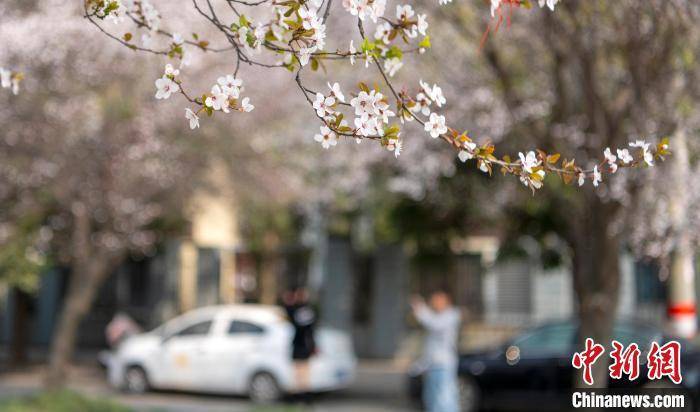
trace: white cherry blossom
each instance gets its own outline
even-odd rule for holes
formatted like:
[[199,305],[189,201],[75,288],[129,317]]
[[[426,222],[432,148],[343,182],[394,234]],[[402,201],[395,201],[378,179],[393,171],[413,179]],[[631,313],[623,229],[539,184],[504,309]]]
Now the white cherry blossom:
[[653,156],[649,149],[650,144],[642,140],[637,140],[634,142],[630,142],[629,145],[631,147],[636,147],[642,149],[643,159],[648,166],[653,166]]
[[460,161],[464,163],[466,161],[474,158],[474,155],[470,152],[466,150],[460,150],[459,154],[458,152],[458,157]]
[[538,160],[535,151],[530,151],[525,155],[521,152],[518,154],[521,162],[523,171],[529,174],[533,173],[533,168],[534,168],[540,165],[540,161]]
[[620,160],[625,164],[629,164],[630,163],[634,160],[627,149],[626,148],[624,149],[617,149],[617,155]]
[[315,135],[314,139],[321,144],[324,149],[328,149],[332,146],[336,146],[338,141],[336,133],[334,132],[328,127],[324,125],[320,127],[320,133]]
[[350,64],[353,65],[355,64],[355,58],[356,60],[355,53],[357,52],[354,46],[353,41],[354,40],[350,40],[349,46],[350,60]]
[[443,107],[441,106],[447,102],[442,92],[442,89],[435,83],[432,88],[428,83],[419,80],[419,83],[422,89],[426,96],[436,103],[437,107]]
[[519,176],[520,180],[525,186],[534,188],[535,189],[540,189],[543,185],[543,180],[545,176],[545,170],[539,170],[531,174],[539,176],[539,178],[534,177],[529,174],[524,174]]
[[167,99],[174,93],[179,92],[180,88],[178,84],[168,77],[164,76],[165,77],[160,78],[155,81],[155,85],[157,89],[155,97],[157,99]]
[[417,113],[419,112],[426,116],[430,115],[430,110],[429,106],[433,103],[422,91],[416,95],[415,103],[417,103],[412,107],[410,109],[412,112]]
[[4,68],[0,68],[0,84],[2,88],[10,88],[11,86],[11,82],[12,72],[9,70]]
[[189,121],[189,125],[192,130],[193,130],[200,127],[199,120],[199,118],[195,112],[188,108],[186,108],[185,111],[185,116]]
[[436,138],[440,135],[447,132],[447,128],[445,124],[445,117],[437,114],[433,112],[431,114],[428,122],[426,122],[424,127],[427,132],[432,136],[430,137]]
[[251,112],[255,107],[251,104],[250,103],[250,99],[247,97],[246,97],[242,99],[241,104],[241,110],[244,112]]
[[222,91],[221,87],[217,84],[212,87],[210,96],[207,97],[205,101],[205,105],[215,110],[220,110],[228,114],[229,100],[229,96]]
[[419,14],[417,17],[417,23],[416,28],[420,34],[424,36],[426,35],[429,24],[428,25],[426,14]]
[[386,0],[376,0],[372,1],[368,0],[343,0],[342,4],[345,9],[353,15],[364,21],[368,17],[374,22],[376,23],[378,19],[384,15],[386,4]]
[[181,45],[184,44],[184,40],[183,36],[179,33],[176,32],[172,34],[172,40],[173,44],[177,45]]
[[299,52],[299,56],[298,56],[300,64],[303,66],[307,65],[311,57],[312,53],[313,53],[318,49],[314,46],[312,47],[304,47],[300,48]]
[[319,117],[323,117],[327,114],[331,114],[335,113],[332,106],[336,103],[334,96],[325,96],[321,93],[317,93],[315,100],[313,103],[313,107],[316,111],[316,112]]
[[611,173],[615,173],[617,171],[618,167],[617,162],[616,164],[617,158],[617,157],[611,153],[611,151],[609,147],[604,150],[604,156],[607,163],[608,163],[611,170]]
[[400,20],[408,20],[415,15],[415,13],[411,5],[405,4],[407,5],[397,5],[396,8],[396,18]]
[[435,102],[438,107],[442,107],[442,105],[446,103],[446,100],[444,96],[440,87],[435,84],[432,89],[430,96],[431,99]]
[[393,152],[395,157],[398,158],[401,153],[403,144],[401,140],[397,136],[396,138],[392,138],[388,139],[386,149]]
[[593,171],[593,179],[592,181],[594,186],[597,187],[598,187],[600,182],[602,182],[602,176],[600,171],[599,170],[597,165],[595,165]]
[[383,22],[383,23],[377,26],[375,30],[374,37],[376,41],[381,39],[383,43],[387,44],[391,43],[389,38],[392,30],[391,24],[387,22]]
[[393,58],[389,59],[386,59],[384,63],[384,69],[390,77],[393,77],[399,69],[403,66],[403,62],[398,58]]
[[319,28],[322,24],[321,20],[318,17],[315,11],[302,6],[298,11],[299,16],[301,19],[303,28],[307,30],[315,29]]
[[329,81],[327,84],[330,90],[331,95],[341,102],[345,102],[345,98],[340,88],[339,82],[335,82],[332,86]]
[[240,95],[241,90],[242,92],[242,80],[236,78],[231,74],[227,74],[229,75],[219,77],[217,80],[218,85],[220,86],[223,93],[232,98],[237,99]]
[[558,0],[539,0],[539,5],[541,8],[545,6],[545,5],[552,11],[554,11],[555,7],[555,5],[560,1]]
[[164,75],[168,76],[172,76],[174,77],[179,75],[179,70],[174,68],[172,65],[172,64],[169,63],[165,65],[164,71]]
[[379,119],[380,117],[384,123],[389,123],[389,117],[394,117],[395,113],[390,110],[389,104],[383,101],[379,101],[375,103],[375,112]]

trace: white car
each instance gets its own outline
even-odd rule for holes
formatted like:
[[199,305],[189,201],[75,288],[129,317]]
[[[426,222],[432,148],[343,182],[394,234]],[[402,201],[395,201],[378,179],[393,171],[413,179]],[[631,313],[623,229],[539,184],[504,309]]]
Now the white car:
[[[131,392],[143,392],[151,388],[249,395],[254,401],[272,401],[287,393],[297,392],[294,368],[291,357],[291,342],[295,331],[281,307],[243,304],[207,307],[191,311],[170,321],[150,332],[129,337],[119,347],[107,363],[110,383]],[[356,361],[350,337],[345,333],[330,329],[318,328],[315,335],[318,351],[310,360],[309,392],[316,392],[338,389],[348,386],[354,378]]]

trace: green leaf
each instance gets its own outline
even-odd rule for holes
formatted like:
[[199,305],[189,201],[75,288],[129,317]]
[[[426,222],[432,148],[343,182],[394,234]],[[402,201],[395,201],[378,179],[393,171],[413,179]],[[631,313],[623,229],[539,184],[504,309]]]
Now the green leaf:
[[431,47],[430,36],[426,36],[419,42],[418,46],[421,48],[429,48]]
[[365,38],[362,43],[361,46],[361,51],[366,52],[374,50],[376,47],[375,43],[370,41],[366,38]]
[[403,54],[400,48],[396,47],[397,46],[392,46],[386,53],[385,57],[388,59],[395,58],[402,59]]

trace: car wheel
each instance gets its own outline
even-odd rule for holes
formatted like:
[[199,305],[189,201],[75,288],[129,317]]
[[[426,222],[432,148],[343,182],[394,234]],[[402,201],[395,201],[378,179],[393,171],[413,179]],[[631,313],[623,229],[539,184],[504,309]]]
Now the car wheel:
[[480,395],[478,386],[471,377],[459,377],[459,392],[460,410],[463,412],[475,412],[479,410]]
[[124,379],[124,388],[127,392],[131,393],[135,393],[139,394],[148,391],[149,387],[148,379],[145,371],[142,367],[138,366],[131,366],[127,368]]
[[266,372],[261,372],[254,375],[250,382],[249,389],[249,396],[251,400],[257,403],[269,403],[280,399],[282,392],[274,376]]

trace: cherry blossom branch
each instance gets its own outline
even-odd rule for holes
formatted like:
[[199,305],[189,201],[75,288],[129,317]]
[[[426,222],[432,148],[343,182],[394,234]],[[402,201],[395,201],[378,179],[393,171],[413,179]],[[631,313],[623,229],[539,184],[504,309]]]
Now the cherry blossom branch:
[[[589,178],[596,187],[602,180],[603,174],[612,174],[622,167],[651,166],[669,153],[667,138],[653,147],[641,140],[630,143],[630,148],[604,151],[603,158],[591,168],[583,169],[572,160],[562,159],[558,153],[548,154],[541,150],[519,152],[517,158],[495,156],[495,146],[488,142],[478,146],[467,133],[447,126],[444,117],[433,109],[447,104],[441,88],[421,81],[418,93],[413,95],[395,86],[391,79],[403,65],[404,54],[421,54],[431,47],[426,14],[417,14],[410,5],[397,5],[395,19],[385,16],[386,0],[345,0],[341,6],[356,18],[361,44],[356,47],[351,40],[347,51],[325,51],[327,18],[333,5],[333,0],[224,0],[237,19],[226,23],[218,16],[211,0],[205,0],[207,10],[203,9],[197,0],[192,0],[195,10],[225,37],[231,47],[212,48],[207,41],[194,36],[194,40],[185,40],[179,34],[160,29],[160,16],[147,0],[135,0],[129,9],[118,0],[85,0],[85,17],[103,33],[131,49],[180,59],[183,64],[187,52],[185,46],[194,47],[203,52],[235,52],[234,74],[220,76],[209,92],[197,97],[186,92],[179,70],[168,64],[162,77],[156,81],[156,99],[168,99],[172,93],[180,93],[196,109],[187,108],[185,115],[193,129],[199,127],[199,114],[203,112],[211,116],[216,112],[228,113],[232,110],[246,112],[253,110],[248,98],[242,98],[243,82],[237,77],[241,63],[264,68],[283,68],[295,74],[295,82],[322,125],[314,138],[326,149],[336,145],[339,136],[377,141],[398,156],[403,147],[402,126],[391,122],[395,116],[403,123],[415,121],[433,138],[440,138],[455,150],[460,161],[475,160],[478,168],[491,175],[494,167],[499,167],[502,173],[518,176],[522,183],[533,190],[541,188],[546,174],[557,174],[568,184],[576,180],[580,186]],[[348,60],[352,66],[359,59],[367,67],[372,63],[390,94],[386,97],[378,86],[373,89],[361,82],[348,103],[338,83],[328,83],[329,93],[316,91],[304,85],[301,74],[306,66],[316,72],[325,61]],[[133,44],[130,33],[121,38],[110,33],[96,20],[113,20],[117,23],[126,16],[140,29],[171,39],[168,50],[159,50]],[[495,22],[494,33],[504,19],[503,7],[513,8],[523,6],[523,0],[491,0],[491,15]],[[237,9],[236,5],[248,7],[265,7],[274,15],[268,20],[252,21]],[[274,64],[251,57],[264,51],[281,60]],[[376,25],[373,37],[366,35],[364,23],[370,20]],[[540,7],[548,6],[552,11],[558,0],[538,0]],[[393,98],[397,112],[392,111],[389,102]],[[354,119],[351,126],[346,119]]]

